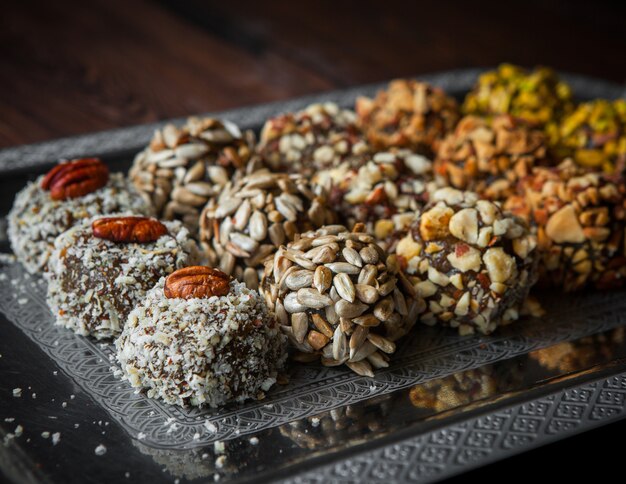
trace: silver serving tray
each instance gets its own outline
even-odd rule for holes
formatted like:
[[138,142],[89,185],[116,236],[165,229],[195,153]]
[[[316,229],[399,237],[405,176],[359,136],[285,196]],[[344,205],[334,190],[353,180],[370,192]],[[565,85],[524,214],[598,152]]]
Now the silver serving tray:
[[[548,314],[539,320],[527,318],[488,337],[461,337],[448,330],[419,326],[400,346],[389,368],[378,372],[373,379],[356,376],[347,370],[310,365],[293,365],[289,383],[273,388],[264,401],[228,406],[219,410],[181,409],[144,397],[115,376],[112,345],[97,343],[56,326],[45,302],[45,283],[38,277],[28,275],[17,263],[4,259],[0,264],[0,434],[6,445],[0,445],[0,469],[13,480],[39,482],[82,482],[76,463],[98,469],[91,479],[95,482],[108,482],[125,478],[169,482],[173,479],[254,481],[263,478],[297,482],[406,481],[430,482],[623,418],[626,413],[626,345],[622,333],[626,318],[626,291],[569,295],[550,293],[540,295]],[[96,155],[125,170],[158,125],[146,125],[9,149],[0,151],[0,210],[5,214],[16,191],[58,158]],[[349,107],[357,95],[375,93],[380,84],[317,95],[294,100],[215,114],[257,131],[267,117],[317,101],[334,101]],[[612,84],[579,76],[563,75],[579,98],[622,96],[624,90]],[[479,71],[463,70],[421,77],[460,97],[474,82]],[[61,433],[57,446],[41,432]],[[73,462],[56,462],[54,456],[73,454]],[[7,251],[5,227],[0,223],[0,242]],[[99,457],[94,449],[102,443],[108,450]],[[22,397],[13,397],[13,388],[22,388]],[[23,427],[22,435],[12,437],[18,424]]]

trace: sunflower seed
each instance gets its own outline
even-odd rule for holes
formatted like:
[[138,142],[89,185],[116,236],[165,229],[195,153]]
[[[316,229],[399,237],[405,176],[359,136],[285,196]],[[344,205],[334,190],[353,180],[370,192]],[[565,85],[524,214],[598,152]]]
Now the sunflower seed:
[[[258,242],[250,237],[240,233],[236,232],[232,232],[229,236],[232,243],[233,243],[241,249],[251,254],[258,248]],[[249,257],[249,255],[243,257]]]
[[352,323],[356,324],[363,327],[374,327],[379,325],[380,321],[377,317],[372,314],[368,314],[357,317],[351,319]]
[[332,338],[333,334],[333,331],[330,325],[318,314],[313,313],[311,317],[312,321],[315,326],[319,331],[327,336],[327,337]]
[[357,302],[352,303],[342,299],[335,304],[335,310],[340,317],[351,318],[357,317],[364,313],[369,307],[368,305]]
[[333,263],[328,263],[324,265],[330,269],[330,270],[336,273],[356,274],[360,274],[361,269],[347,262],[335,262]]
[[318,350],[322,348],[328,343],[329,339],[328,337],[317,331],[313,330],[308,333],[307,337],[307,341],[313,349]]
[[282,224],[278,223],[273,223],[269,228],[269,235],[270,239],[277,248],[285,242],[285,233]]
[[356,362],[347,361],[346,364],[350,369],[356,373],[361,376],[372,377],[373,379],[374,375],[371,366],[367,360],[364,360]]
[[385,298],[378,302],[375,307],[373,313],[380,321],[385,321],[389,319],[393,313],[394,309],[394,305],[393,300],[389,298]]
[[369,304],[373,304],[378,300],[379,296],[378,290],[374,287],[366,284],[355,284],[355,293],[357,298],[364,303]]
[[397,280],[394,276],[379,286],[378,291],[381,296],[386,296],[392,292],[396,287]]
[[376,280],[378,273],[377,266],[369,264],[363,267],[359,273],[358,282],[360,284],[371,286],[373,286]]
[[297,299],[298,303],[309,308],[321,309],[333,303],[330,297],[324,294],[320,294],[316,289],[306,288],[302,288],[297,291]]
[[325,236],[316,237],[313,241],[311,246],[316,247],[336,242],[336,241],[340,239],[335,235],[323,235]]
[[349,247],[345,247],[342,252],[342,254],[348,263],[359,268],[363,267],[363,261],[361,257],[358,252],[354,249]]
[[192,193],[199,196],[204,197],[205,201],[209,197],[214,195],[215,191],[214,185],[200,181],[195,182],[186,183],[185,188]]
[[367,357],[367,361],[376,369],[385,368],[389,367],[389,363],[384,355],[377,351],[377,352],[373,353]]
[[331,324],[337,324],[340,320],[339,316],[338,315],[335,310],[335,306],[334,305],[330,305],[325,308],[325,312],[326,320]]
[[220,203],[215,213],[215,218],[220,219],[228,216],[235,212],[239,207],[243,200],[236,198],[230,198]]
[[366,340],[354,353],[349,360],[351,362],[356,362],[361,361],[365,359],[370,355],[377,351],[377,347],[370,342]]
[[408,309],[405,297],[397,287],[393,292],[393,297],[395,309],[397,312],[403,316],[408,316]]
[[276,316],[278,320],[281,325],[288,325],[289,323],[289,317],[284,307],[282,302],[279,300],[277,300],[274,306],[274,311]]
[[249,289],[258,290],[259,282],[257,271],[254,268],[248,267],[244,269],[243,277],[243,281]]
[[230,252],[225,252],[220,259],[219,269],[225,273],[230,275],[233,271],[235,264],[235,258]]
[[281,197],[275,198],[276,209],[289,221],[293,222],[297,220],[297,212],[295,208]]
[[359,326],[357,326],[354,330],[350,338],[349,343],[349,357],[351,360],[358,349],[359,349],[366,340],[370,329]]
[[312,271],[304,269],[305,270],[297,270],[290,273],[285,279],[285,283],[288,288],[292,290],[298,290],[302,288],[310,287],[313,282],[314,273]]
[[374,249],[371,245],[364,247],[360,250],[359,254],[364,262],[367,264],[377,264],[379,260],[379,255],[375,248]]
[[338,325],[333,335],[333,343],[332,347],[333,351],[333,358],[336,360],[342,360],[348,357],[348,349],[347,340],[345,334],[341,330],[341,329]]
[[381,336],[370,332],[367,336],[367,339],[376,347],[382,351],[388,354],[394,353],[396,349],[396,345],[392,342]]
[[315,270],[313,280],[313,285],[321,294],[325,293],[327,289],[331,286],[332,282],[332,272],[326,267],[322,266],[318,266]]
[[222,186],[226,185],[229,181],[229,176],[227,171],[224,167],[218,166],[208,166],[207,169],[207,173],[210,180],[214,183],[218,185]]
[[297,293],[292,293],[287,294],[284,299],[284,306],[285,310],[289,313],[295,313],[302,312],[306,311],[307,307],[298,301]]
[[336,275],[333,279],[333,284],[338,294],[344,299],[352,303],[354,302],[355,298],[355,288],[348,274],[342,273]]
[[313,249],[311,249],[316,251],[313,257],[311,258],[314,263],[319,264],[331,263],[335,261],[338,248],[333,247],[333,244],[329,244]]
[[291,315],[291,325],[293,329],[293,333],[295,338],[299,343],[303,342],[307,334],[308,330],[308,317],[306,313],[302,312],[298,312]]

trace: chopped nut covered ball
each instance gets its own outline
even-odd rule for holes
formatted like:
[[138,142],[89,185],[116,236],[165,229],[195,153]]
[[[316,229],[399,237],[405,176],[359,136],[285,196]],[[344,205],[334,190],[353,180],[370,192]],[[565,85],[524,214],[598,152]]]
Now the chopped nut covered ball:
[[626,210],[626,186],[622,176],[610,176],[597,172],[590,172],[573,164],[570,159],[555,168],[535,168],[532,175],[521,182],[520,187],[522,195],[510,198],[506,204],[506,208],[536,224],[538,246],[542,259],[540,266],[540,280],[569,292],[591,285],[603,289],[622,286],[626,275],[626,258],[624,252],[624,237]]
[[496,71],[490,71],[482,74],[473,90],[466,96],[463,106],[463,113],[489,117],[500,114],[509,114],[539,128],[545,128],[549,131],[554,128],[563,114],[568,113],[572,108],[572,98],[571,89],[565,82],[561,81],[552,69],[544,67],[538,67],[529,72],[520,67],[509,64],[501,64]]
[[221,296],[205,293],[203,297],[183,298],[169,298],[165,296],[166,279],[162,278],[139,305],[131,312],[121,335],[116,342],[117,358],[125,377],[133,387],[146,389],[149,397],[162,399],[168,404],[216,407],[227,403],[264,398],[264,394],[274,383],[286,360],[285,339],[259,294],[246,288],[242,283],[231,281],[229,293]]
[[406,334],[416,321],[417,307],[412,287],[400,269],[396,256],[389,255],[376,244],[372,236],[362,232],[363,226],[358,226],[350,233],[342,226],[324,226],[314,232],[305,233],[297,240],[279,249],[273,259],[266,263],[262,286],[262,290],[268,304],[275,314],[290,342],[300,353],[297,357],[311,360],[321,358],[322,364],[328,366],[346,365],[360,375],[373,376],[373,369],[388,367],[388,355],[395,352],[397,340]]
[[584,167],[602,170],[608,173],[623,173],[626,168],[626,99],[611,101],[598,99],[594,101],[579,105],[574,112],[563,118],[552,137],[554,146],[553,150],[557,158],[561,160],[567,157],[572,157],[576,163]]
[[211,264],[245,282],[250,289],[257,289],[259,281],[258,272],[262,271],[264,261],[274,253],[281,245],[293,240],[297,234],[337,222],[337,215],[329,206],[325,190],[302,176],[259,171],[233,182],[228,182],[218,196],[209,200],[201,215],[201,234],[202,247]]
[[[53,250],[55,238],[76,224],[91,217],[119,212],[129,212],[141,215],[152,215],[152,210],[133,186],[120,172],[109,175],[104,165],[99,165],[99,169],[106,172],[106,177],[92,166],[88,166],[87,180],[84,172],[74,176],[66,176],[68,169],[78,168],[82,170],[81,162],[86,160],[76,160],[58,164],[47,174],[30,183],[16,195],[14,204],[8,216],[8,233],[12,248],[17,258],[31,274],[46,270],[49,258]],[[53,199],[53,189],[70,196]]]
[[499,325],[506,324],[518,318],[521,306],[536,278],[536,240],[523,220],[505,212],[496,203],[478,199],[478,194],[443,188],[435,192],[431,201],[417,217],[409,234],[398,243],[397,251],[417,292],[421,322],[431,325],[438,324],[459,328],[461,334],[472,333],[476,330],[485,334],[491,333]]
[[188,227],[193,236],[197,237],[198,222],[201,209],[211,196],[217,195],[234,174],[244,172],[250,159],[254,143],[254,135],[250,130],[242,134],[236,125],[227,121],[210,118],[198,118],[192,117],[180,128],[170,124],[156,131],[149,145],[137,155],[129,172],[129,176],[135,186],[154,208],[158,217],[168,220],[179,219]]
[[330,192],[330,205],[336,209],[346,226],[351,227],[358,222],[365,222],[368,232],[374,234],[378,244],[390,252],[394,252],[398,240],[406,234],[406,229],[413,221],[415,214],[428,201],[429,193],[435,190],[432,169],[432,163],[422,155],[417,155],[408,150],[395,150],[387,152],[379,152],[357,167],[346,162],[334,168],[320,172],[313,178]]
[[441,90],[426,83],[405,79],[390,81],[387,91],[380,91],[374,99],[362,97],[357,99],[356,109],[360,125],[371,145],[377,150],[398,147],[409,148],[416,152],[432,158],[438,147],[439,142],[453,129],[460,115],[456,101]]
[[[161,222],[144,217],[122,216],[95,219],[75,226],[57,238],[46,275],[48,282],[48,303],[59,324],[81,335],[89,335],[98,339],[118,337],[131,310],[142,301],[146,294],[161,278],[188,264],[196,262],[199,252],[187,229],[178,221]],[[139,223],[153,225],[152,237],[138,241],[128,228]],[[112,230],[118,235],[125,235],[112,240],[107,237]],[[107,225],[111,230],[105,233]]]
[[335,166],[344,161],[358,161],[364,155],[369,154],[369,148],[356,125],[354,112],[340,108],[333,102],[323,104],[313,104],[301,111],[283,114],[267,120],[263,128],[257,152],[262,164],[273,171],[285,171],[309,176],[319,170]]
[[459,123],[454,133],[448,136],[442,143],[435,162],[435,173],[442,178],[444,184],[460,189],[475,191],[483,197],[493,200],[503,200],[515,193],[516,185],[519,180],[529,174],[532,167],[545,161],[546,152],[545,137],[541,131],[530,129],[507,115],[496,116],[491,122],[474,116],[466,116]]

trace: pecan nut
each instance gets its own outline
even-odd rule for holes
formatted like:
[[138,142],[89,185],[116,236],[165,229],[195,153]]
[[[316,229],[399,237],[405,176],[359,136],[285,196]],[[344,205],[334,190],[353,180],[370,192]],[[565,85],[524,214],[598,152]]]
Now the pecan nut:
[[171,274],[166,279],[164,289],[164,293],[167,298],[180,298],[184,299],[201,298],[209,298],[213,296],[224,296],[229,293],[231,277],[219,270],[204,266],[192,266],[177,270]]
[[162,236],[168,234],[168,229],[164,224],[157,220],[146,217],[130,216],[123,217],[110,217],[98,219],[92,222],[93,236],[115,242],[132,243],[147,243],[156,241]]
[[109,172],[107,167],[99,158],[83,158],[60,164],[51,169],[41,182],[41,188],[50,191],[50,197],[54,200],[62,200],[84,196],[106,185],[109,178]]

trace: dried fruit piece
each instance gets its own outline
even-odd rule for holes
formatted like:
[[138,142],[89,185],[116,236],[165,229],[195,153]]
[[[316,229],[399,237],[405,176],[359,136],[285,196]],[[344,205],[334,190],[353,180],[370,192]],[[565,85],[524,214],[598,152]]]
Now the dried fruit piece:
[[106,185],[109,179],[109,172],[107,167],[99,158],[85,158],[59,164],[52,169],[48,173],[41,182],[41,188],[50,191],[50,197],[54,200],[62,200],[84,196],[99,189]]
[[201,298],[208,298],[214,296],[224,296],[229,293],[231,277],[219,270],[204,266],[192,266],[175,271],[166,278],[164,289],[164,293],[167,298],[180,298],[184,299]]
[[167,227],[158,220],[146,217],[126,216],[122,217],[109,217],[97,219],[92,222],[92,229],[94,236],[116,242],[129,243],[144,243],[153,242],[157,240],[162,236],[168,233]]

